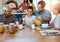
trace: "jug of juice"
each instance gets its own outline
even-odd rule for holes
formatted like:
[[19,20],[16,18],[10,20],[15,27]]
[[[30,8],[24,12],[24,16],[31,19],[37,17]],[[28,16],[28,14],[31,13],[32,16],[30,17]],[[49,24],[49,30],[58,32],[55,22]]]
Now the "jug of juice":
[[34,20],[33,21],[36,27],[37,26],[41,26],[41,21],[40,21],[36,19]]
[[11,34],[15,33],[14,23],[10,23],[9,28],[9,33]]

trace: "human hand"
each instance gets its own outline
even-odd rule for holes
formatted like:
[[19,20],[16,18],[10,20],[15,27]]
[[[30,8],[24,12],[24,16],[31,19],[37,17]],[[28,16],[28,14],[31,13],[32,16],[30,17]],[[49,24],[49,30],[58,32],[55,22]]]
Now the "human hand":
[[42,19],[43,18],[39,16],[37,17],[36,18],[36,19],[41,21]]

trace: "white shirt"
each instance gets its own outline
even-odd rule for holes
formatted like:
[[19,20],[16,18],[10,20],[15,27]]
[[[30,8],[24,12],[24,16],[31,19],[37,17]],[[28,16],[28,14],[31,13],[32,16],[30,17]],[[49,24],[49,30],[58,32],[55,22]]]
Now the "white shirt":
[[27,16],[23,19],[27,25],[29,25],[33,23],[33,19],[34,21],[36,17],[33,15],[31,16],[33,17],[29,17]]

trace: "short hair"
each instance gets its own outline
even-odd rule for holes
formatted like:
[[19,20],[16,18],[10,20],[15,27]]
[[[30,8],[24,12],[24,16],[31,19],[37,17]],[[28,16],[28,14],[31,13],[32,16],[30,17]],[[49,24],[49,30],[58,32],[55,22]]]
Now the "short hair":
[[12,11],[12,8],[8,7],[9,6],[4,6],[3,9],[3,11],[7,11],[8,9]]
[[38,5],[41,4],[43,9],[45,6],[45,2],[44,1],[40,1],[39,0]]
[[33,11],[33,7],[31,6],[30,6],[26,9],[29,10],[27,9],[32,9]]
[[29,0],[31,4],[32,2],[33,4],[33,0]]
[[[26,0],[26,3],[28,3],[28,0]],[[25,2],[25,0],[24,0],[24,4]]]
[[[9,1],[8,1],[5,3],[6,5],[12,3],[14,3],[16,5],[16,9],[18,9],[18,5],[16,1],[11,0]],[[15,9],[14,7],[13,9]]]

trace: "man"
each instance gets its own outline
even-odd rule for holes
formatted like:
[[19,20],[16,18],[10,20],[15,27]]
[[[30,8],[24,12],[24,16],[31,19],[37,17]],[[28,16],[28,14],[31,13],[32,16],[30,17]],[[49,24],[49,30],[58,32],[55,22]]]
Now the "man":
[[6,21],[4,16],[1,14],[0,15],[0,23],[4,23]]
[[11,8],[7,8],[4,12],[3,16],[4,16],[6,24],[7,23],[16,23],[14,22],[19,20],[15,17],[15,16],[11,14],[12,9]]
[[43,23],[41,24],[45,23],[49,23],[51,19],[51,13],[47,10],[44,9],[45,5],[45,2],[43,1],[39,1],[38,4],[38,11],[35,11],[34,14],[37,18],[39,20]]
[[[60,29],[60,3],[56,3],[52,8],[52,11],[55,16],[56,14],[56,16],[53,21],[52,21],[50,25],[54,28],[52,29]],[[56,8],[56,6],[57,6],[57,7]]]

